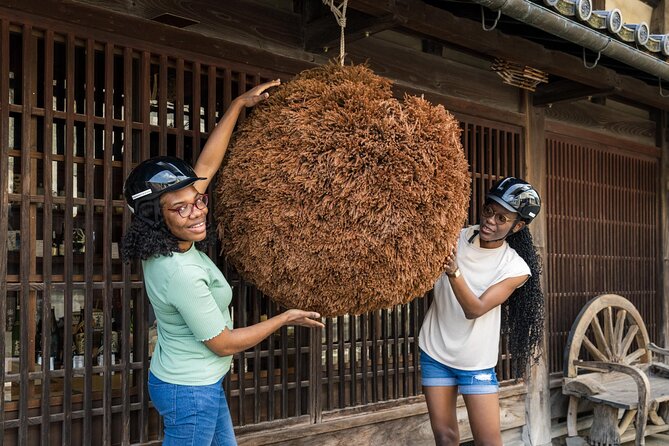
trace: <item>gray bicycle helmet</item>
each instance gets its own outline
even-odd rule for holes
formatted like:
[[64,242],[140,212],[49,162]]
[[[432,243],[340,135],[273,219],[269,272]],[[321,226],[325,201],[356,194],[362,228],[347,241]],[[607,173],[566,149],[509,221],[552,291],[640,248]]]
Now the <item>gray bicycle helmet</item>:
[[495,184],[488,193],[487,199],[494,201],[502,206],[509,211],[518,213],[521,219],[529,224],[538,214],[541,208],[541,200],[539,195],[535,189],[528,183],[520,179],[513,177],[506,177]]

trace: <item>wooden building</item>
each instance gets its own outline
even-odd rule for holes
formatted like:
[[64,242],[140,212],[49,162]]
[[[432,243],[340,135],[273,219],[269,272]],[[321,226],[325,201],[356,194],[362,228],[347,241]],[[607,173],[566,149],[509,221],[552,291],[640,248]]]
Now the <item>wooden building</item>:
[[[0,346],[0,377],[4,398],[0,399],[0,437],[6,445],[64,444],[73,445],[160,444],[160,422],[148,398],[146,382],[155,331],[138,264],[124,265],[119,258],[119,242],[131,218],[122,198],[123,179],[137,162],[158,154],[173,154],[194,161],[214,124],[237,94],[266,79],[290,77],[338,55],[340,29],[330,9],[319,0],[172,1],[168,0],[2,0],[0,8],[0,251],[0,318],[7,323]],[[570,326],[586,300],[604,292],[628,297],[640,309],[654,343],[668,346],[669,294],[667,203],[669,124],[669,6],[665,0],[587,1],[545,0],[348,0],[345,31],[347,62],[367,62],[376,73],[394,80],[397,94],[420,94],[452,111],[460,121],[472,180],[471,221],[476,221],[484,193],[498,176],[520,175],[539,187],[546,207],[531,228],[544,260],[544,281],[548,313],[544,355],[525,382],[514,382],[504,344],[499,364],[504,443],[541,445],[565,435],[566,400],[561,396],[562,356]],[[321,334],[286,327],[255,348],[236,355],[225,385],[240,444],[433,444],[421,389],[416,338],[430,295],[401,306],[367,314],[330,319]],[[256,322],[280,310],[234,273],[217,250],[211,250],[234,289],[233,313],[236,327]],[[462,407],[462,441],[471,437]]]

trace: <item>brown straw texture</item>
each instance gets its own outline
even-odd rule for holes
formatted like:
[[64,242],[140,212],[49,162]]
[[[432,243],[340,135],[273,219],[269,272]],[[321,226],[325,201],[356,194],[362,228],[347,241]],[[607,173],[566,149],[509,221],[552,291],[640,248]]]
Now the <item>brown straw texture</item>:
[[318,311],[324,316],[362,313],[405,303],[429,291],[440,274],[445,259],[454,245],[466,217],[470,191],[468,167],[461,145],[459,123],[441,106],[434,106],[420,97],[406,96],[403,103],[392,97],[391,82],[372,73],[366,66],[340,66],[333,63],[303,72],[271,93],[238,128],[215,189],[218,199],[216,218],[225,254],[243,277],[284,307]]

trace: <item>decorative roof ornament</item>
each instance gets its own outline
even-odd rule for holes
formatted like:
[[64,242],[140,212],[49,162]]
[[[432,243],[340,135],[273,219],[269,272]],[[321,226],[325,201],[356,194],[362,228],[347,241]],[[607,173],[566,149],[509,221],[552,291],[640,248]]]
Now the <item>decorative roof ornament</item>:
[[625,23],[619,9],[613,9],[609,11],[593,11],[592,0],[544,0],[545,4],[564,16],[574,17],[592,28],[601,30],[605,29],[623,42],[634,43],[652,53],[660,53],[664,56],[669,56],[669,34],[651,34],[648,24],[644,22],[633,24]]
[[598,10],[593,12],[587,21],[590,26],[596,29],[605,29],[614,34],[619,33],[623,25],[622,15],[619,9],[615,8],[609,11],[605,10]]
[[539,84],[548,82],[548,74],[540,70],[524,65],[496,58],[491,66],[491,70],[495,71],[502,79],[504,83],[530,91],[534,92]]

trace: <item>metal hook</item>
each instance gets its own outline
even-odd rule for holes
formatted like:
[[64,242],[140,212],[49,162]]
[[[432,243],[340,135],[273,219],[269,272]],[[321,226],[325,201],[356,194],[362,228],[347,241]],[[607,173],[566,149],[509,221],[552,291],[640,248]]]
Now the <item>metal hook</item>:
[[488,28],[486,27],[485,22],[485,8],[482,4],[481,7],[482,27],[483,31],[491,31],[495,29],[501,16],[501,10],[497,10],[497,16],[492,26]]
[[596,67],[601,56],[601,51],[597,52],[597,57],[592,65],[588,65],[588,64],[586,60],[585,47],[583,47],[583,63],[585,68],[588,69],[593,69]]
[[661,97],[665,98],[669,98],[669,94],[663,94],[662,82],[662,78],[660,77],[658,77],[659,89],[659,93]]

